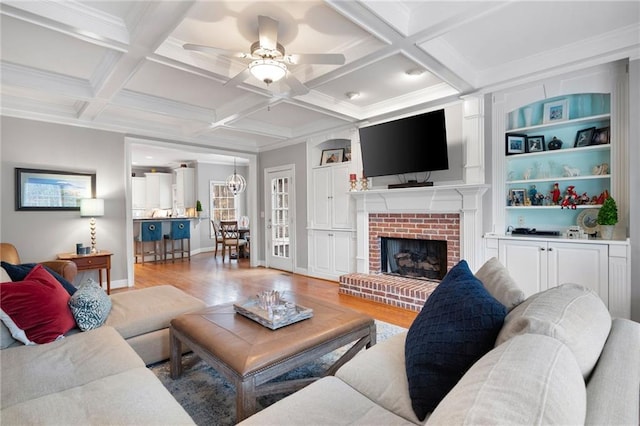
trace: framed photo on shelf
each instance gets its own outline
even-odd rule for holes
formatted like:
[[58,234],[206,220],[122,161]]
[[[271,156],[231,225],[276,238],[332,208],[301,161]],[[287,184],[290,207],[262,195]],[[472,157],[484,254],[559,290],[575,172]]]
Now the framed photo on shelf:
[[344,148],[340,148],[336,149],[326,149],[322,151],[321,161],[321,165],[343,162],[344,156],[344,152],[345,152]]
[[574,147],[582,147],[587,146],[592,144],[593,137],[596,130],[595,126],[587,129],[580,130],[577,132]]
[[15,211],[80,210],[80,199],[95,197],[96,183],[96,174],[80,173],[52,170],[15,168]]
[[568,99],[563,99],[553,102],[545,103],[543,107],[543,123],[552,123],[557,122],[564,121],[568,120],[569,116],[569,106]]
[[610,142],[610,127],[606,127],[604,128],[596,129],[593,135],[593,138],[591,144],[596,145],[605,144],[609,144]]
[[525,205],[525,201],[526,191],[524,188],[520,188],[516,189],[511,189],[509,192],[509,205],[512,206],[523,206]]
[[545,144],[544,135],[538,136],[528,136],[526,140],[526,152],[540,152],[545,151]]
[[526,152],[526,142],[527,136],[522,134],[506,134],[506,155],[522,154]]

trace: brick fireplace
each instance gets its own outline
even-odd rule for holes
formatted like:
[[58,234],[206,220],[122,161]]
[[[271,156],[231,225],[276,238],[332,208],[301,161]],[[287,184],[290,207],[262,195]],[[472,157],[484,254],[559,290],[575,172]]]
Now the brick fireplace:
[[380,242],[383,237],[447,241],[447,269],[451,268],[461,259],[466,259],[472,269],[482,261],[482,226],[481,199],[488,186],[482,185],[457,185],[387,190],[379,189],[352,193],[356,200],[357,216],[357,273],[344,275],[340,279],[340,293],[353,295],[404,308],[419,311],[427,298],[437,285],[436,281],[386,275],[381,274]]

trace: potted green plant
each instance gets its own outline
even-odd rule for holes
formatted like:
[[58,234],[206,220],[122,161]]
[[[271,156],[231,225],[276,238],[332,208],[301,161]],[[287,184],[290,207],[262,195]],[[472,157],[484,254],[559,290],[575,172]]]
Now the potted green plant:
[[604,202],[598,213],[597,220],[600,230],[601,238],[609,240],[612,239],[615,224],[618,222],[618,217],[617,206],[615,201],[612,197],[608,197]]
[[203,210],[202,207],[202,205],[199,199],[198,201],[197,199],[196,204],[196,208],[197,216],[200,216]]

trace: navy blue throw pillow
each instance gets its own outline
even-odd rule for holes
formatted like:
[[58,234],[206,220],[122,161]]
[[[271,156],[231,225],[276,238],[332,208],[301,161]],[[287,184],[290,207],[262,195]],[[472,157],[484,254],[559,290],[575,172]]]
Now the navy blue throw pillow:
[[[13,281],[23,281],[32,268],[36,266],[36,263],[32,263],[17,265],[15,265],[2,261],[1,265]],[[71,297],[76,291],[76,287],[59,274],[48,267],[43,265],[46,270],[53,275],[56,280],[62,285]]]
[[493,348],[498,334],[502,326],[508,309],[489,294],[481,282],[471,272],[466,261],[462,260],[448,272],[442,281],[429,297],[408,331],[405,346],[405,361],[412,407],[419,420],[423,421],[428,413],[433,411],[439,403],[473,364]]

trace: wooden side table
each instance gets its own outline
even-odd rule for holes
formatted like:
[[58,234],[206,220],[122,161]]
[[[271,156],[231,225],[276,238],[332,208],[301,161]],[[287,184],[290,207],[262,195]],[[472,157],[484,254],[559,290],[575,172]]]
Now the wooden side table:
[[98,252],[84,255],[80,255],[73,253],[65,253],[57,255],[58,259],[72,261],[76,264],[78,271],[91,270],[98,270],[99,282],[102,288],[102,269],[106,270],[106,274],[107,294],[110,294],[110,277],[111,257],[113,253],[103,250]]

